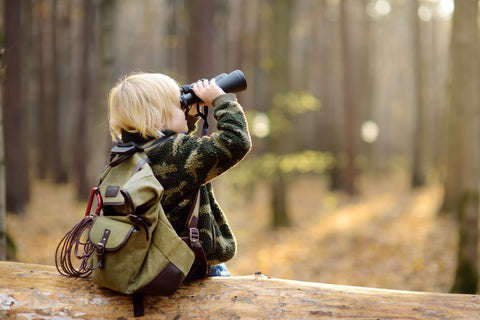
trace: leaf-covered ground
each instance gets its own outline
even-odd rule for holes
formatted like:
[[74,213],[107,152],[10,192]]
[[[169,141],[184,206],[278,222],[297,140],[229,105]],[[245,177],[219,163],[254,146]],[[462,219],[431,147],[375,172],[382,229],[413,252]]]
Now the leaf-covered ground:
[[[361,193],[354,197],[329,192],[322,181],[314,178],[303,178],[291,184],[289,199],[292,223],[292,227],[275,231],[270,228],[269,191],[265,185],[260,185],[243,193],[220,181],[215,186],[217,197],[227,213],[238,242],[238,254],[227,265],[233,275],[251,274],[259,271],[273,277],[326,283],[408,290],[447,292],[453,280],[457,240],[456,225],[447,218],[438,216],[437,212],[442,199],[442,189],[440,185],[432,185],[412,191],[403,176],[397,176],[387,179],[365,179],[360,186]],[[82,217],[85,211],[85,204],[73,201],[73,188],[68,185],[55,185],[43,182],[34,184],[32,201],[24,215],[7,215],[8,230],[17,247],[17,261],[53,265],[56,245],[65,232]]]

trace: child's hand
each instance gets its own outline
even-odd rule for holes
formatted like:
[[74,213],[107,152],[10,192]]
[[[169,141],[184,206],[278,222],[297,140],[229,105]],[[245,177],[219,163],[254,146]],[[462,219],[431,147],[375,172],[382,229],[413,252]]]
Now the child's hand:
[[225,94],[224,90],[215,83],[215,79],[209,81],[207,80],[199,81],[193,85],[193,90],[196,95],[202,100],[204,105],[209,106],[213,106],[213,102],[219,95]]

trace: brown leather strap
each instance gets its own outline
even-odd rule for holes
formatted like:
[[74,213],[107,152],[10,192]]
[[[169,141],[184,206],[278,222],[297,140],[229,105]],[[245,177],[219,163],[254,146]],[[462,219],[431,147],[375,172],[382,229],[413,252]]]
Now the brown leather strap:
[[132,295],[132,299],[134,311],[134,317],[140,317],[144,316],[144,305],[143,296],[144,295],[135,293]]
[[[78,222],[71,230],[67,232],[58,245],[55,254],[55,262],[58,272],[63,275],[73,277],[87,277],[91,274],[92,270],[88,262],[90,257],[94,252],[95,248],[91,245],[89,241],[83,241],[82,237],[92,224],[93,220],[92,216],[88,215]],[[79,264],[72,261],[73,256],[74,257],[81,261]]]
[[142,145],[142,147],[147,154],[148,155],[156,146],[164,141],[174,134],[174,132],[171,132],[167,133],[162,137],[156,140],[151,140],[148,142]]
[[96,253],[98,261],[97,265],[92,269],[94,269],[98,268],[103,269],[104,266],[105,256],[104,256],[106,244],[111,233],[110,229],[105,229],[104,233],[101,240],[98,244],[98,247],[96,247]]
[[182,237],[182,240],[191,248],[195,255],[195,259],[201,266],[204,271],[204,275],[206,275],[208,271],[208,265],[205,253],[201,244],[199,236],[201,236],[197,227],[199,217],[200,201],[200,188],[195,197],[194,202],[191,207],[189,214],[186,220],[186,227],[189,231],[189,237]]
[[185,227],[188,228],[196,228],[198,223],[200,204],[200,189],[199,189],[196,194],[194,201],[190,209],[189,215],[187,217]]
[[182,237],[182,240],[191,248],[195,255],[195,261],[202,267],[202,271],[204,271],[204,275],[206,275],[208,270],[208,265],[205,253],[199,239],[199,232],[197,228],[189,228],[189,236],[187,237]]
[[144,158],[140,160],[139,160],[134,169],[132,172],[131,176],[132,176],[136,173],[142,168],[144,164],[149,163],[150,163],[150,161],[148,157],[147,157],[145,158]]

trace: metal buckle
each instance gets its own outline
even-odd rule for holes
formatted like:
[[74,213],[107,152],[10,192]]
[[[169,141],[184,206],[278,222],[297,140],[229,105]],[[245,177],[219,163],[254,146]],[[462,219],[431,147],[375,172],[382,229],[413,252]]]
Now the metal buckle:
[[189,229],[190,233],[189,238],[191,243],[194,243],[199,242],[199,230],[196,228],[191,228]]
[[105,247],[107,242],[110,235],[110,231],[109,229],[105,229],[104,233],[101,240],[97,245],[96,249],[97,259],[98,257],[98,262],[97,264],[100,269],[103,269],[104,265],[104,259]]
[[100,244],[99,242],[96,248],[96,254],[100,256],[104,254],[105,248],[105,244],[100,242]]

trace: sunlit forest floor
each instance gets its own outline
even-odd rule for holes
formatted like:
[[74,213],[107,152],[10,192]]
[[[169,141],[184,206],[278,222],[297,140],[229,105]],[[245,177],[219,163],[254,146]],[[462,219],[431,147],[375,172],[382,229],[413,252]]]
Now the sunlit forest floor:
[[[442,188],[437,184],[414,190],[409,189],[406,176],[397,175],[387,178],[363,178],[360,187],[361,193],[354,197],[328,191],[323,180],[305,177],[291,184],[289,198],[291,213],[292,227],[274,231],[269,227],[270,217],[268,188],[262,184],[244,194],[233,190],[219,181],[215,188],[218,199],[227,213],[238,242],[238,255],[226,264],[233,275],[245,275],[260,272],[271,277],[337,284],[395,289],[440,292],[448,292],[454,276],[457,237],[455,224],[447,218],[436,216],[442,199]],[[7,215],[8,230],[17,247],[16,260],[23,262],[53,265],[56,245],[65,232],[82,217],[85,211],[85,203],[73,202],[73,187],[68,185],[56,185],[43,182],[35,184],[32,191],[33,199],[24,215]]]

